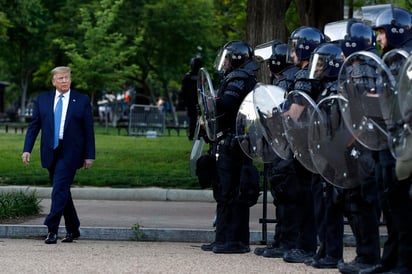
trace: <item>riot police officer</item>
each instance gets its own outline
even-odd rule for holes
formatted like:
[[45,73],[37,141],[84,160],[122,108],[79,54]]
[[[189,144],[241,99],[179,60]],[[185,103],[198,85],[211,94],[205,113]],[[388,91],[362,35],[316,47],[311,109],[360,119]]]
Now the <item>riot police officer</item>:
[[243,199],[240,191],[241,171],[243,165],[252,165],[252,160],[243,153],[236,137],[236,119],[240,105],[248,93],[252,91],[257,82],[255,73],[259,68],[258,64],[254,61],[254,52],[250,45],[242,41],[231,41],[224,45],[219,55],[215,66],[218,71],[223,71],[224,76],[217,93],[216,104],[217,117],[216,152],[216,179],[213,185],[213,194],[217,203],[216,218],[216,230],[215,241],[211,244],[202,246],[202,250],[210,250],[216,253],[245,253],[250,251],[249,242],[250,233],[249,226],[250,201]]
[[[402,177],[398,177],[395,171],[396,161],[391,154],[389,149],[379,151],[379,161],[380,171],[379,175],[380,183],[383,189],[382,206],[383,211],[386,221],[388,238],[384,245],[384,248],[380,264],[365,270],[360,273],[380,273],[389,271],[392,273],[412,273],[412,213],[411,180],[408,176]],[[412,46],[412,17],[411,13],[403,9],[395,7],[391,7],[382,11],[377,17],[373,25],[373,29],[377,31],[377,40],[382,50],[383,54],[393,49],[403,49],[410,53]]]
[[[307,264],[317,268],[337,268],[338,263],[342,260],[343,252],[343,233],[344,223],[342,206],[337,202],[336,195],[340,190],[336,187],[328,182],[318,174],[313,174],[312,189],[314,203],[316,224],[318,232],[319,247],[317,253],[312,259],[305,262]],[[343,61],[342,50],[336,43],[323,43],[314,50],[311,58],[309,72],[309,79],[320,79],[320,88],[321,92],[318,98],[318,102],[329,96],[338,94],[338,85],[337,81],[339,72],[342,66]]]
[[[314,218],[314,212],[313,201],[311,191],[311,182],[313,173],[307,169],[294,157],[289,174],[289,178],[293,183],[288,185],[289,192],[293,194],[296,201],[293,218],[289,215],[298,233],[294,238],[294,246],[284,254],[283,260],[292,263],[301,263],[311,258],[315,253],[317,248],[316,229]],[[286,56],[292,59],[294,63],[299,69],[295,75],[294,81],[290,88],[290,91],[295,90],[308,94],[315,102],[319,94],[319,80],[309,79],[308,70],[309,59],[314,49],[325,41],[325,37],[321,31],[314,27],[302,26],[293,31],[288,42],[290,53]],[[289,107],[288,111],[293,110],[300,102],[293,102]],[[287,235],[292,236],[293,234]]]
[[[356,243],[356,256],[351,262],[342,262],[338,264],[338,268],[341,273],[356,273],[375,264],[380,259],[379,232],[379,215],[378,192],[377,184],[375,176],[375,166],[373,156],[371,151],[355,141],[350,145],[348,145],[348,150],[356,150],[362,158],[362,165],[358,166],[362,168],[363,174],[357,187],[341,190],[341,200],[343,205],[344,213],[348,221],[354,235]],[[376,45],[376,37],[371,27],[362,22],[352,19],[346,21],[342,38],[337,41],[340,45],[344,54],[345,58],[356,52],[363,50],[377,54]],[[368,64],[364,63],[357,63],[347,67],[341,72],[343,77],[347,77],[353,79],[358,75],[360,71],[364,71],[361,75],[367,74],[370,70]],[[368,89],[368,83],[364,83],[360,81],[358,84],[360,90]],[[369,75],[366,79],[371,79],[375,75]],[[352,68],[356,65],[356,69]]]
[[[254,250],[255,254],[270,258],[283,258],[284,254],[291,249],[296,247],[294,241],[299,232],[297,227],[290,216],[294,215],[296,201],[296,197],[292,194],[297,182],[295,174],[293,158],[290,151],[290,158],[285,160],[277,156],[274,162],[270,163],[270,168],[268,177],[270,184],[270,190],[273,197],[273,203],[275,206],[277,223],[275,228],[274,241],[269,243],[264,248],[258,247]],[[282,88],[288,92],[295,78],[295,74],[299,69],[296,65],[287,61],[288,45],[277,40],[272,43],[272,54],[267,62],[271,75],[271,83]]]

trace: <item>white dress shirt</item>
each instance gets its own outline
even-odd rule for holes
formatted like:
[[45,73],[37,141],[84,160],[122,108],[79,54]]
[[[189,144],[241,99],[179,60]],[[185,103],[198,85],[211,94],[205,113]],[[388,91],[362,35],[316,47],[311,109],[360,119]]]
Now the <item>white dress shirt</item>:
[[[62,140],[64,135],[64,126],[66,118],[67,110],[70,97],[70,89],[69,91],[63,94],[62,103],[62,113],[60,126],[59,135],[59,139]],[[56,90],[55,94],[54,103],[54,109],[52,110],[55,110],[56,105],[59,99],[59,95],[62,94]]]

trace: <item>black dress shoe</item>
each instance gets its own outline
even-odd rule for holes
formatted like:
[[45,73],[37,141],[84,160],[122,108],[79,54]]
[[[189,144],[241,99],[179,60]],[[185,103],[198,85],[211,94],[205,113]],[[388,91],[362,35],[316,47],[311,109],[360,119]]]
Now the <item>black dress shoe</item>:
[[262,256],[264,252],[267,247],[256,247],[254,251],[254,254],[258,256]]
[[313,267],[323,269],[332,269],[337,268],[338,264],[341,260],[342,259],[334,258],[329,256],[325,256],[327,257],[321,258],[318,260],[314,260],[311,265]]
[[212,251],[214,247],[215,246],[220,244],[224,244],[223,243],[213,242],[209,244],[205,244],[201,245],[201,249],[204,251]]
[[376,264],[369,268],[363,269],[360,272],[359,270],[359,274],[370,274],[381,273],[385,273],[390,271],[390,267],[383,266],[382,264]]
[[52,232],[48,232],[47,236],[45,240],[45,243],[48,244],[56,244],[57,242],[57,234]]
[[62,242],[65,243],[70,243],[74,241],[72,240],[79,238],[80,236],[80,232],[78,231],[74,232],[68,232],[64,238],[63,238]]
[[283,258],[284,254],[290,250],[282,247],[277,247],[275,248],[266,248],[263,253],[263,257],[268,258]]
[[315,254],[314,252],[306,251],[302,249],[292,249],[284,253],[283,259],[285,262],[294,263],[303,263],[307,260],[313,257]]
[[241,243],[224,243],[226,244],[218,245],[214,246],[212,251],[215,253],[222,254],[241,254],[250,252],[250,247]]
[[363,270],[368,269],[374,266],[376,264],[369,264],[362,262],[359,261],[355,258],[354,260],[348,263],[340,262],[338,264],[338,271],[339,269],[340,273],[347,274],[357,274],[362,272]]

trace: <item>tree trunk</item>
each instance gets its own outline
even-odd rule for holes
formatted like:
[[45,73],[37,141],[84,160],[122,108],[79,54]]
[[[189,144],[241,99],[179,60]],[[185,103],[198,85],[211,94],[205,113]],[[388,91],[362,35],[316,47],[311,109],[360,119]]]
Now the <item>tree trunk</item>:
[[289,34],[287,31],[285,21],[286,12],[292,0],[279,0],[275,1],[271,0],[249,0],[247,4],[247,25],[246,40],[254,47],[258,45],[275,39],[279,39],[285,42]]
[[331,22],[341,20],[344,18],[344,0],[295,0],[296,2],[297,10],[301,25],[304,26],[310,26],[315,27],[322,31],[325,24]]
[[[249,0],[247,3],[247,22],[246,41],[253,47],[266,42],[276,39],[286,42],[289,34],[286,28],[285,20],[286,12],[292,0],[279,0],[275,1],[271,0]],[[261,69],[258,74],[258,78],[261,82],[268,83],[270,75],[268,68],[264,61],[261,65]]]
[[[278,39],[286,43],[289,35],[285,22],[286,14],[292,0],[248,0],[247,5],[247,20],[246,41],[253,47],[272,40]],[[344,0],[295,0],[297,8],[298,15],[300,19],[301,26],[310,26],[315,27],[322,31],[326,23],[342,20],[344,16]],[[261,82],[268,83],[269,71],[265,63],[261,63],[261,69],[258,74],[258,78]]]

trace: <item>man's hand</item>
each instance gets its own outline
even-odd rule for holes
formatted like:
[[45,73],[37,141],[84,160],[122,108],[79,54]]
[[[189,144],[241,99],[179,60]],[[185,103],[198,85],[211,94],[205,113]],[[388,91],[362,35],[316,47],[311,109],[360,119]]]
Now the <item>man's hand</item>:
[[92,159],[85,159],[84,162],[84,168],[87,169],[91,168],[92,165],[94,160]]
[[24,164],[28,165],[30,161],[30,155],[32,155],[28,152],[23,152],[22,156],[22,160]]

